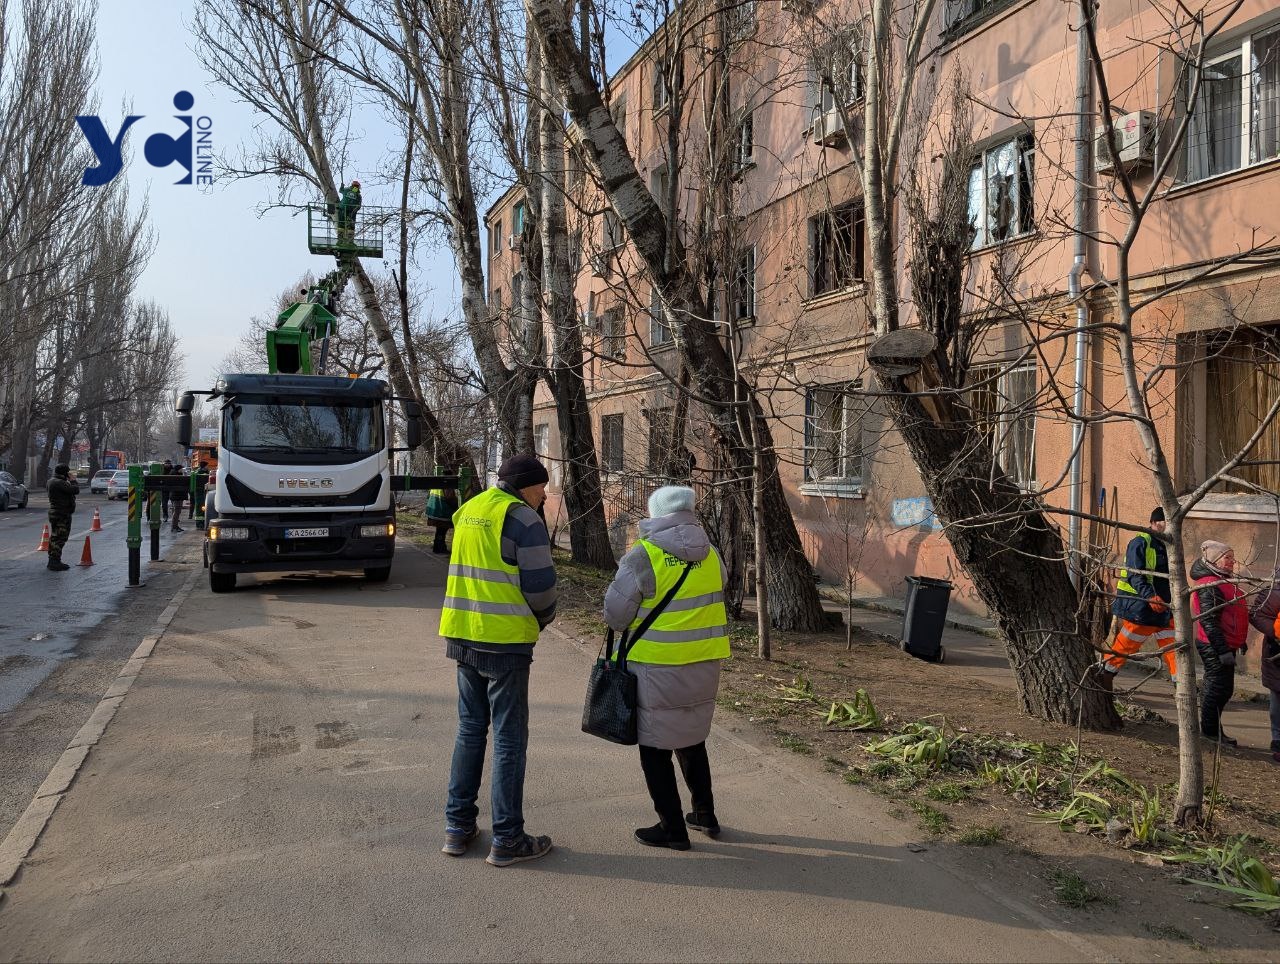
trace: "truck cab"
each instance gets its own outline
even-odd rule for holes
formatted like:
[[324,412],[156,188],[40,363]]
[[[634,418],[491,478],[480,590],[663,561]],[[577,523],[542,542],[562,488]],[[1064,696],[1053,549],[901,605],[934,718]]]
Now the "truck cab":
[[[216,467],[206,499],[205,556],[213,592],[233,591],[238,573],[294,571],[362,571],[370,581],[384,581],[389,577],[395,546],[395,504],[390,483],[391,451],[386,410],[392,398],[386,382],[380,380],[294,374],[239,374],[220,377],[211,396],[221,415]],[[416,418],[410,418],[410,447],[416,446]]]

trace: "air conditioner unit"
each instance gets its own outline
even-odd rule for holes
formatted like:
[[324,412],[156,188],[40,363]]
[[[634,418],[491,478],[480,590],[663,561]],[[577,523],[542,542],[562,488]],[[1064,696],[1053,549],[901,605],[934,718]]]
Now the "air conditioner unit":
[[599,318],[596,312],[590,309],[582,311],[582,321],[584,330],[594,334],[599,332]]
[[508,237],[508,248],[518,253],[522,253],[523,245],[523,235],[513,234]]
[[824,112],[819,108],[815,108],[813,114],[813,142],[824,147],[841,145],[847,138],[846,132],[839,112],[835,109]]
[[1114,159],[1106,139],[1105,127],[1099,127],[1095,130],[1094,147],[1094,165],[1098,173],[1115,172],[1117,161],[1128,172],[1142,165],[1153,164],[1155,146],[1158,130],[1157,113],[1150,111],[1139,111],[1121,116],[1114,123],[1114,134],[1117,154]]

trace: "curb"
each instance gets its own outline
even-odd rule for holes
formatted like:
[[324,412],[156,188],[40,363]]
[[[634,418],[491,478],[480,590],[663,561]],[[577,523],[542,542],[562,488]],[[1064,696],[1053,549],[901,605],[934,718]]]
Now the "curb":
[[10,884],[35,846],[54,812],[69,789],[92,749],[99,742],[129,690],[185,600],[193,589],[201,570],[194,569],[157,619],[157,629],[153,634],[144,637],[84,724],[72,739],[38,789],[32,801],[0,845],[0,901],[4,895],[4,888]]
[[[996,627],[977,626],[963,622],[949,615],[944,622],[948,627],[997,640],[1002,638]],[[903,616],[904,610],[870,600],[855,599],[852,603],[853,608],[883,613],[899,617]]]

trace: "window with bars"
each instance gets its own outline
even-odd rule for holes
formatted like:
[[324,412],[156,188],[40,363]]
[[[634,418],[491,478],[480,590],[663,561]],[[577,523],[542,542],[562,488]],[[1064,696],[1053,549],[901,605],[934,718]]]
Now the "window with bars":
[[670,459],[674,429],[673,408],[668,406],[648,409],[645,414],[649,424],[647,463],[648,471],[656,473],[666,472]]
[[861,381],[810,387],[806,394],[805,443],[805,482],[840,482],[860,485],[863,476],[864,462],[864,431],[869,402],[861,393]]
[[601,416],[601,458],[603,470],[611,472],[621,472],[624,467],[624,424],[622,414]]
[[[865,60],[861,31],[855,27],[845,27],[831,40],[817,49],[809,66],[809,76],[807,88],[807,106],[812,114],[823,116],[835,113],[838,105],[848,108],[863,98],[865,90]],[[824,75],[830,76],[831,86],[823,81]]]
[[[1198,97],[1192,106],[1185,147],[1185,176],[1187,181],[1196,181],[1280,156],[1280,25],[1273,25],[1265,31],[1249,35],[1237,44],[1205,60],[1199,72],[1200,81]],[[1188,77],[1187,99],[1194,93],[1196,77]]]
[[667,108],[671,100],[672,69],[673,63],[670,53],[663,53],[655,58],[653,64],[652,91],[652,99],[654,112],[661,112]]
[[619,360],[625,358],[626,344],[626,337],[625,324],[621,307],[616,306],[606,310],[603,315],[601,324],[603,345],[603,354],[608,357]]
[[1026,132],[992,145],[980,153],[970,171],[968,191],[968,210],[974,234],[971,247],[977,248],[1000,243],[1035,231],[1033,203],[1034,173],[1034,139],[1031,133]]
[[861,205],[855,204],[824,212],[809,219],[809,290],[812,297],[847,288],[863,277],[864,249],[864,225]]
[[731,0],[732,5],[728,9],[729,24],[731,36],[736,40],[744,39],[754,34],[756,27],[756,7],[755,0]]
[[954,39],[970,31],[986,21],[1000,11],[1013,5],[1016,0],[944,0],[944,39]]
[[[1180,491],[1191,491],[1238,453],[1254,434],[1280,396],[1280,324],[1194,334],[1178,339],[1178,361],[1183,367],[1178,383],[1176,445]],[[1280,425],[1273,423],[1231,474],[1245,483],[1280,492]],[[1252,494],[1258,491],[1247,484],[1225,481],[1216,486],[1218,492]]]
[[991,448],[997,462],[1009,478],[1026,491],[1036,486],[1035,433],[1036,368],[1032,365],[1008,369],[995,365],[973,367],[969,372],[966,399],[979,430]]
[[754,148],[753,111],[747,110],[743,115],[737,129],[735,164],[739,172],[755,165]]

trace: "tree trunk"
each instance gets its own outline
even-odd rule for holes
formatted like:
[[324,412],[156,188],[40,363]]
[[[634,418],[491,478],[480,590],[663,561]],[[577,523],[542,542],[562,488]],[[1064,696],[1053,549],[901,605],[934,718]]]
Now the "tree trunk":
[[1171,520],[1166,531],[1168,536],[1169,585],[1175,622],[1177,682],[1175,688],[1175,702],[1179,742],[1179,768],[1180,776],[1175,807],[1175,823],[1184,826],[1200,825],[1203,800],[1203,763],[1198,715],[1197,672],[1194,645],[1195,623],[1191,610],[1186,573],[1186,555],[1182,543],[1181,520],[1166,509],[1166,513]]
[[1122,725],[1110,695],[1091,684],[1094,655],[1080,611],[1079,598],[1070,581],[1060,534],[1048,522],[1037,498],[1019,490],[994,463],[990,448],[971,419],[959,417],[948,394],[940,391],[930,372],[936,339],[922,330],[903,330],[878,340],[868,353],[896,425],[907,444],[958,562],[967,572],[1001,632],[1024,711],[1042,720],[1109,731]]
[[[564,141],[559,118],[545,107],[539,111],[539,137],[541,200],[537,223],[542,246],[542,276],[545,311],[552,330],[552,354],[547,376],[554,397],[565,469],[562,492],[568,516],[571,554],[575,561],[606,570],[614,568],[615,560],[608,537],[597,457],[584,378],[584,352],[570,275],[565,197]],[[540,70],[543,105],[554,103],[554,83],[546,70]]]
[[540,39],[545,62],[566,102],[568,111],[584,134],[583,146],[600,176],[601,185],[662,296],[666,319],[713,421],[715,441],[724,448],[740,478],[750,478],[754,467],[753,452],[742,430],[735,402],[739,397],[747,399],[752,416],[759,421],[757,436],[766,480],[762,496],[768,523],[766,543],[772,587],[778,594],[771,618],[775,627],[805,632],[821,631],[828,624],[778,473],[771,431],[749,386],[737,384],[725,346],[708,316],[705,301],[687,261],[678,232],[669,232],[665,216],[638,172],[635,163],[605,103],[587,61],[582,57],[565,7],[556,0],[526,0],[530,20]]

